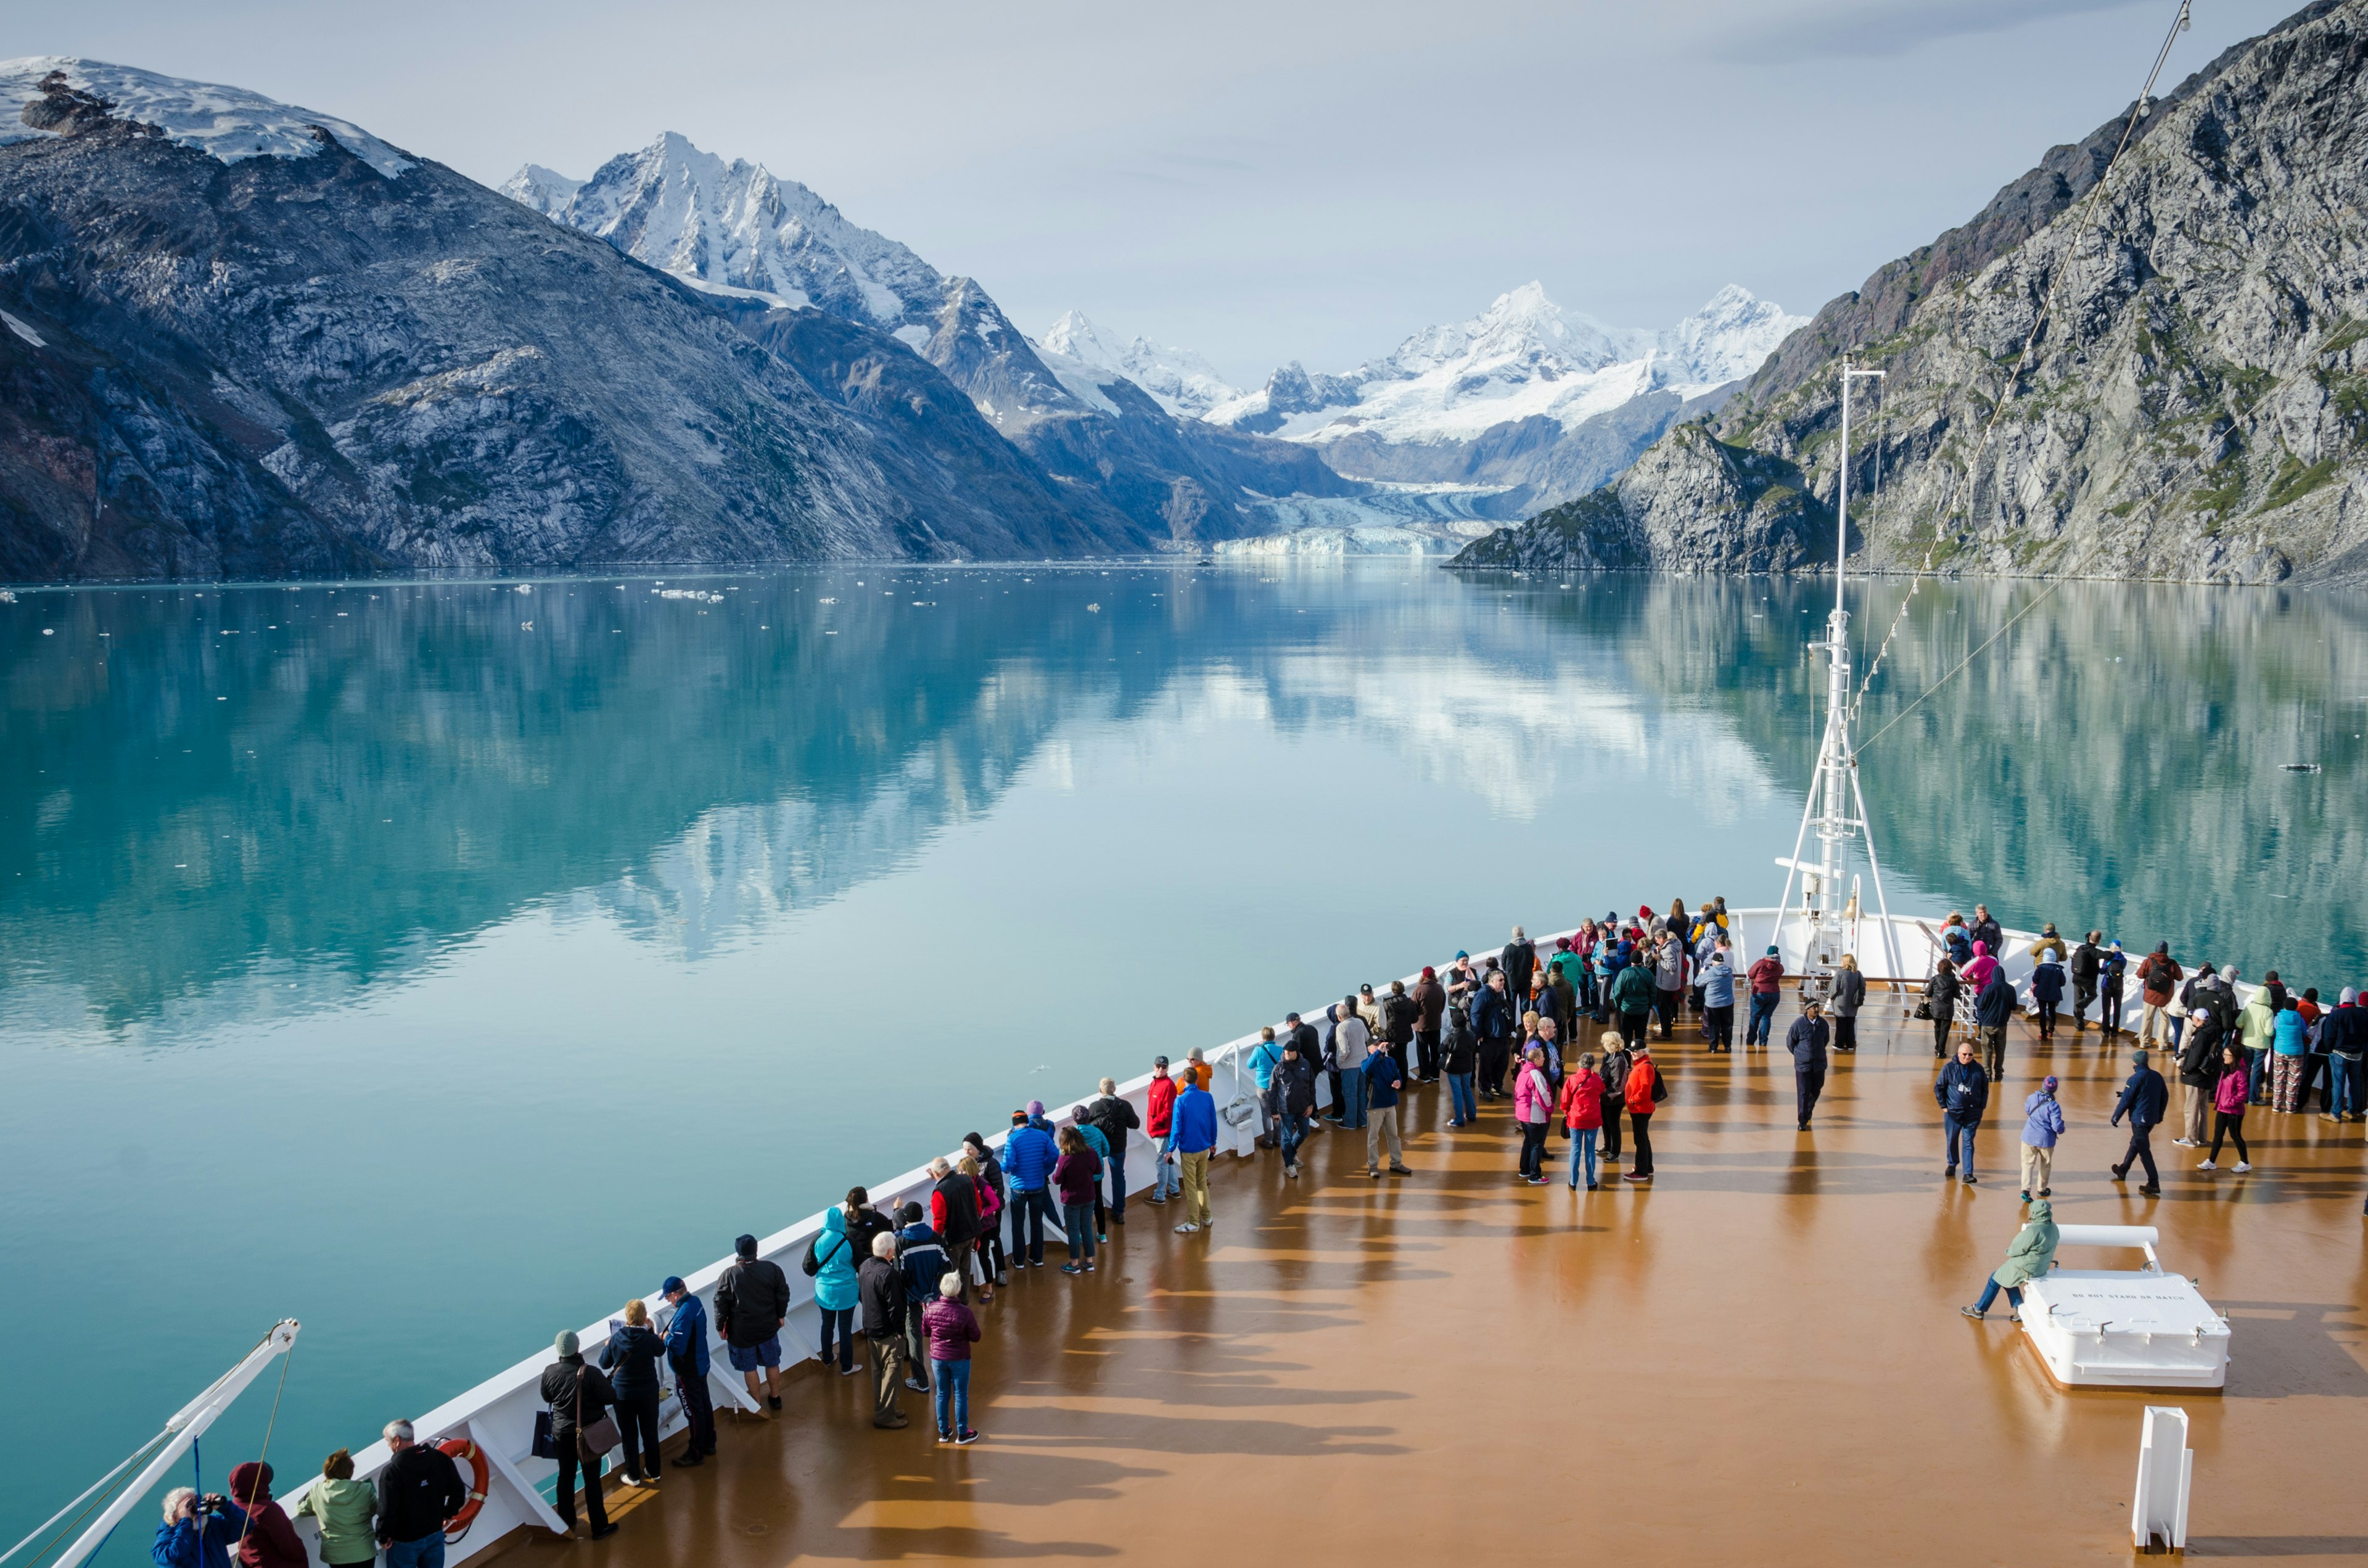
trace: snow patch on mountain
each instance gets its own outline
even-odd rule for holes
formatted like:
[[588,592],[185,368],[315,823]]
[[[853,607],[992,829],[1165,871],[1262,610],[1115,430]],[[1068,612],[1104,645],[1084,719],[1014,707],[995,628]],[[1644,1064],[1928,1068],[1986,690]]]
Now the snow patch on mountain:
[[602,238],[622,252],[696,286],[795,307],[811,306],[883,328],[925,323],[944,297],[946,279],[907,247],[850,222],[810,188],[744,159],[727,162],[668,131],[639,153],[614,157],[581,183],[529,164],[500,187],[504,194],[559,222]]
[[1648,392],[1665,390],[1691,398],[1751,372],[1803,319],[1736,287],[1724,288],[1699,312],[1667,330],[1615,328],[1558,307],[1535,281],[1499,296],[1480,316],[1416,333],[1390,355],[1338,376],[1312,374],[1295,363],[1275,372],[1264,388],[1215,405],[1205,415],[1212,422],[1320,445],[1359,435],[1394,443],[1468,442],[1504,424],[1543,415],[1567,430]]
[[1035,343],[1040,351],[1064,357],[1106,375],[1122,376],[1136,384],[1170,414],[1181,418],[1201,418],[1217,406],[1243,396],[1242,390],[1230,384],[1201,356],[1178,347],[1156,346],[1141,335],[1124,341],[1099,327],[1080,311],[1065,312]]
[[323,152],[324,133],[385,177],[393,178],[414,165],[411,158],[347,120],[296,106],[283,104],[243,88],[184,80],[113,63],[48,54],[0,61],[0,144],[72,133],[105,117],[150,127],[166,139],[229,164],[260,156],[309,157]]

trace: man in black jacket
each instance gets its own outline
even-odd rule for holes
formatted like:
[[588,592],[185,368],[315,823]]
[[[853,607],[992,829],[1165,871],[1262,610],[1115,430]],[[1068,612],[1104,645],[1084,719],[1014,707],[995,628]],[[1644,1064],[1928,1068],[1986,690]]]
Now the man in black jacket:
[[1106,1163],[1110,1194],[1108,1208],[1111,1222],[1123,1225],[1126,1187],[1124,1170],[1130,1133],[1141,1127],[1141,1117],[1131,1102],[1117,1094],[1115,1079],[1106,1076],[1099,1081],[1100,1096],[1087,1107],[1087,1118],[1103,1133],[1110,1153]]
[[2158,1196],[2158,1172],[2149,1145],[2151,1130],[2162,1120],[2168,1107],[2168,1090],[2161,1074],[2150,1066],[2147,1050],[2140,1049],[2132,1053],[2133,1070],[2121,1093],[2111,1123],[2117,1126],[2125,1113],[2130,1119],[2132,1134],[2129,1148],[2122,1162],[2111,1167],[2112,1179],[2123,1182],[2132,1163],[2143,1163],[2147,1177],[2140,1191],[2143,1196]]
[[607,1518],[598,1455],[586,1455],[579,1435],[601,1420],[604,1412],[614,1403],[614,1393],[603,1373],[584,1361],[576,1334],[564,1331],[553,1341],[559,1360],[545,1369],[540,1383],[541,1397],[551,1409],[552,1442],[557,1451],[557,1486],[552,1504],[564,1522],[564,1533],[573,1534],[577,1470],[581,1467],[590,1538],[597,1540],[616,1533],[618,1527]]
[[2098,982],[2103,956],[2099,945],[2102,933],[2092,929],[2071,952],[2067,965],[2073,988],[2075,1036],[2085,1031],[2087,1009],[2098,999]]
[[779,1394],[780,1330],[785,1322],[791,1297],[786,1276],[776,1264],[757,1258],[756,1237],[746,1233],[735,1239],[735,1261],[723,1271],[715,1291],[715,1316],[724,1334],[731,1366],[742,1372],[752,1402],[759,1396],[761,1372],[763,1395],[770,1411],[782,1409]]
[[1535,946],[1526,937],[1523,926],[1518,925],[1512,927],[1511,939],[1499,955],[1500,967],[1507,977],[1513,996],[1524,1003],[1529,996],[1536,964]]
[[1828,1065],[1829,1026],[1822,1016],[1822,1004],[1814,996],[1802,1001],[1803,1015],[1797,1017],[1788,1031],[1787,1047],[1795,1063],[1798,1131],[1809,1131],[1812,1114],[1821,1094]]
[[1947,1161],[1943,1180],[1957,1176],[1961,1161],[1964,1167],[1962,1183],[1973,1186],[1977,1180],[1974,1168],[1975,1139],[1989,1096],[1988,1078],[1975,1058],[1973,1040],[1959,1038],[1954,1059],[1944,1066],[1933,1086],[1936,1101],[1943,1110]]
[[2002,956],[2004,949],[2003,931],[1999,925],[1991,915],[1986,904],[1976,903],[1975,918],[1968,933],[1971,940],[1987,944],[1990,954],[1995,957]]
[[2173,1140],[2176,1146],[2201,1147],[2205,1123],[2205,1111],[2212,1102],[2221,1069],[2221,1050],[2228,1036],[2218,1011],[2207,1006],[2192,1010],[2177,1058],[2182,1097],[2182,1135]]
[[2006,977],[2002,965],[1996,965],[1974,1001],[1975,1032],[1985,1052],[1987,1075],[1992,1083],[2002,1082],[2006,1033],[2016,1008],[2016,992]]
[[1266,1109],[1275,1120],[1287,1178],[1299,1176],[1298,1153],[1307,1131],[1308,1119],[1315,1109],[1315,1075],[1314,1066],[1302,1051],[1296,1035],[1283,1037],[1281,1059],[1272,1072],[1266,1094]]
[[857,1269],[863,1333],[869,1339],[875,1378],[873,1426],[886,1430],[907,1426],[909,1419],[900,1411],[897,1383],[905,1351],[904,1341],[908,1303],[905,1275],[896,1259],[896,1240],[893,1233],[882,1233],[872,1239],[871,1254]]
[[439,1552],[447,1523],[467,1504],[469,1494],[452,1460],[433,1445],[417,1445],[411,1422],[398,1420],[388,1423],[381,1433],[393,1456],[376,1479],[378,1540],[382,1549],[406,1548],[415,1562],[432,1539]]

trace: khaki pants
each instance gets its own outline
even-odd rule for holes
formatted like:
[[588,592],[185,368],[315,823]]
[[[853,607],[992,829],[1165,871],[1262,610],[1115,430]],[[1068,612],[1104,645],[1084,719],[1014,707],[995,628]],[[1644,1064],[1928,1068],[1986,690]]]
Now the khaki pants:
[[1210,1154],[1207,1151],[1182,1153],[1180,1159],[1182,1195],[1185,1207],[1185,1222],[1206,1225],[1211,1217],[1208,1195],[1207,1176]]
[[1984,1060],[1986,1072],[1993,1084],[2003,1079],[2006,1029],[2004,1026],[1975,1026],[1977,1052]]
[[2021,1146],[2021,1186],[2022,1190],[2036,1193],[2051,1187],[2053,1148],[2040,1148],[2025,1143]]
[[2166,1006],[2148,1003],[2143,1003],[2138,1038],[2142,1043],[2168,1041],[2168,1014]]
[[2211,1086],[2183,1085],[2184,1137],[2192,1144],[2203,1144],[2207,1128],[2207,1108],[2214,1091]]
[[891,1425],[900,1414],[898,1389],[905,1359],[905,1349],[901,1337],[893,1335],[885,1337],[868,1336],[874,1375],[874,1426]]
[[1369,1114],[1366,1144],[1369,1172],[1377,1168],[1380,1147],[1385,1136],[1392,1168],[1403,1167],[1404,1162],[1398,1123],[1398,1107],[1391,1107],[1372,1108]]

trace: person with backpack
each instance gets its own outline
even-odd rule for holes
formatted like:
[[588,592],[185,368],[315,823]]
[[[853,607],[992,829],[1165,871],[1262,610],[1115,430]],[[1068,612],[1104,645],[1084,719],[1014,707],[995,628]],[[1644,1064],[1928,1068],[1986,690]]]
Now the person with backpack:
[[2146,1197],[2159,1195],[2158,1173],[2150,1145],[2151,1131],[2162,1121],[2168,1110],[2169,1093],[2161,1074],[2149,1065],[2148,1051],[2141,1047],[2131,1054],[2132,1072],[2118,1098],[2109,1125],[2119,1126],[2125,1114],[2131,1124],[2131,1142],[2122,1162],[2111,1167],[2112,1180],[2123,1181],[2132,1164],[2143,1164],[2147,1176],[2139,1192]]
[[1275,1124],[1286,1177],[1295,1180],[1299,1175],[1299,1151],[1307,1133],[1308,1119],[1315,1108],[1315,1076],[1314,1065],[1302,1055],[1296,1037],[1286,1037],[1282,1042],[1281,1059],[1267,1082],[1264,1106]]
[[[1001,1161],[1010,1187],[1013,1256],[1016,1263],[1030,1267],[1042,1267],[1045,1225],[1059,1223],[1050,1194],[1050,1180],[1060,1153],[1052,1133],[1042,1122],[1042,1102],[1033,1101],[1008,1136]],[[931,1274],[925,1282],[928,1290],[935,1290],[936,1276]],[[927,1302],[924,1294],[915,1300]]]
[[2099,983],[2100,1021],[2106,1045],[2111,1046],[2115,1042],[2123,1020],[2124,994],[2129,963],[2122,943],[2117,937],[2111,944],[2100,962]]
[[2151,1046],[2169,1039],[2169,1009],[2175,991],[2184,975],[2180,966],[2170,956],[2168,942],[2162,942],[2140,965],[2136,975],[2141,988],[2142,1013],[2137,1037],[2142,1046]]
[[1068,1256],[1061,1271],[1073,1276],[1095,1270],[1095,1248],[1099,1239],[1093,1213],[1103,1172],[1103,1159],[1092,1147],[1086,1129],[1074,1125],[1061,1129],[1058,1137],[1059,1157],[1053,1172],[1053,1182],[1058,1190],[1067,1238]]
[[1262,1026],[1258,1041],[1247,1054],[1255,1085],[1259,1117],[1259,1131],[1254,1142],[1260,1148],[1278,1147],[1279,1138],[1266,1108],[1267,1094],[1273,1072],[1281,1061],[1281,1050],[1274,1026]]
[[616,1533],[619,1527],[607,1518],[600,1471],[606,1446],[596,1433],[603,1428],[605,1413],[614,1402],[614,1392],[603,1373],[584,1362],[577,1334],[564,1330],[554,1337],[557,1360],[543,1370],[539,1394],[551,1412],[551,1437],[558,1465],[556,1490],[551,1503],[563,1522],[562,1534],[574,1533],[577,1471],[581,1470],[590,1539],[598,1540]]
[[1650,1136],[1650,1123],[1657,1104],[1667,1098],[1668,1092],[1645,1040],[1632,1042],[1633,1059],[1622,1088],[1634,1143],[1634,1160],[1624,1179],[1631,1182],[1650,1182],[1654,1177],[1654,1160]]
[[1107,1146],[1106,1165],[1109,1177],[1108,1216],[1110,1223],[1123,1226],[1126,1192],[1125,1165],[1130,1135],[1142,1126],[1142,1119],[1132,1102],[1118,1094],[1115,1079],[1106,1076],[1099,1081],[1099,1096],[1087,1108],[1087,1116],[1102,1134]]
[[1588,1191],[1598,1190],[1598,1149],[1606,1088],[1604,1081],[1595,1071],[1596,1058],[1591,1052],[1580,1055],[1577,1069],[1565,1077],[1556,1102],[1571,1142],[1568,1185],[1577,1191],[1583,1173]]
[[928,1168],[932,1182],[928,1201],[929,1221],[947,1250],[950,1267],[969,1281],[969,1265],[985,1221],[979,1185],[973,1176],[956,1169],[951,1160],[941,1156],[931,1161]]
[[791,1293],[786,1276],[777,1264],[757,1257],[757,1238],[745,1233],[734,1240],[734,1261],[723,1270],[715,1290],[716,1317],[723,1331],[730,1364],[743,1375],[752,1403],[762,1393],[769,1411],[778,1412],[782,1407],[779,1394],[780,1334],[791,1306]]
[[2242,1046],[2224,1038],[2221,1046],[2221,1071],[2214,1085],[2214,1127],[2209,1152],[2197,1168],[2214,1172],[2225,1139],[2233,1138],[2238,1160],[2234,1168],[2237,1174],[2250,1172],[2249,1153],[2241,1129],[2248,1096]]
[[815,1361],[826,1365],[836,1358],[840,1375],[852,1375],[858,1369],[854,1359],[854,1312],[859,1303],[857,1285],[857,1244],[848,1233],[848,1212],[844,1205],[825,1212],[822,1230],[811,1240],[802,1261],[802,1271],[814,1281],[814,1299],[820,1314],[819,1343]]
[[662,1389],[658,1367],[664,1353],[664,1342],[648,1325],[647,1307],[636,1297],[624,1304],[622,1325],[613,1330],[598,1359],[602,1372],[611,1374],[615,1415],[623,1448],[623,1482],[632,1486],[657,1486],[660,1475],[659,1422]]
[[946,1249],[919,1203],[908,1201],[898,1210],[899,1229],[895,1233],[896,1256],[906,1291],[906,1357],[908,1374],[905,1386],[918,1392],[930,1392],[927,1371],[929,1351],[921,1309],[935,1299],[941,1280],[953,1278],[959,1293],[960,1274],[951,1269]]
[[1613,978],[1611,1001],[1617,1018],[1617,1028],[1632,1045],[1641,1044],[1646,1037],[1656,1003],[1656,990],[1652,965],[1641,960],[1624,963]]
[[2100,946],[2101,932],[2091,929],[2071,952],[2066,964],[2073,992],[2073,1013],[2076,1037],[2085,1032],[2088,1009],[2098,1001],[2104,954]]
[[1426,964],[1408,998],[1416,1006],[1415,1029],[1415,1078],[1421,1084],[1436,1083],[1440,1073],[1440,1033],[1447,1010],[1446,990],[1438,980],[1434,968]]
[[665,1346],[669,1366],[675,1374],[677,1395],[687,1424],[686,1446],[675,1462],[677,1469],[698,1467],[717,1451],[717,1436],[709,1381],[711,1361],[709,1325],[705,1306],[679,1277],[668,1276],[662,1283],[659,1293],[673,1310],[665,1326]]
[[1777,945],[1770,944],[1748,971],[1749,1010],[1745,1042],[1747,1049],[1755,1043],[1764,1049],[1769,1047],[1772,1031],[1772,1021],[1779,1004],[1784,971]]
[[894,1234],[884,1233],[873,1237],[871,1254],[858,1268],[858,1280],[863,1332],[871,1348],[874,1387],[873,1427],[897,1430],[910,1424],[900,1409],[897,1384],[905,1352],[905,1324],[910,1308],[904,1273],[896,1260],[896,1243]]
[[1938,1061],[1947,1054],[1948,1042],[1961,988],[1952,960],[1943,957],[1937,960],[1934,971],[1925,983],[1919,1015],[1930,1018],[1934,1028],[1933,1057]]
[[1829,1026],[1823,1017],[1821,1003],[1814,995],[1802,1001],[1802,1013],[1788,1029],[1787,1046],[1795,1064],[1797,1131],[1810,1131],[1813,1112],[1822,1092],[1828,1068],[1827,1048],[1830,1035]]
[[2052,1158],[2058,1140],[2066,1131],[2065,1119],[2058,1097],[2058,1079],[2052,1074],[2045,1077],[2040,1088],[2028,1096],[2025,1103],[2026,1121],[2021,1139],[2021,1200],[2030,1202],[2034,1194],[2043,1199],[2052,1197]]
[[[1178,1178],[1173,1160],[1172,1109],[1178,1092],[1178,1083],[1170,1077],[1168,1059],[1163,1055],[1156,1057],[1147,1091],[1144,1131],[1155,1149],[1155,1182],[1148,1202],[1164,1207],[1171,1192],[1178,1189]],[[1295,1034],[1303,1026],[1296,1013],[1287,1017]],[[1019,1234],[1015,1219],[1014,1247],[1019,1250]]]
[[1454,1008],[1448,1011],[1446,1040],[1442,1065],[1451,1093],[1452,1114],[1448,1126],[1454,1129],[1470,1125],[1477,1119],[1477,1098],[1475,1088],[1477,1060],[1477,1041],[1465,1008]]
[[1974,1041],[1962,1038],[1957,1044],[1955,1058],[1943,1068],[1933,1084],[1934,1098],[1943,1111],[1946,1154],[1944,1180],[1957,1176],[1962,1163],[1964,1185],[1974,1185],[1977,1180],[1974,1167],[1975,1136],[1989,1096],[1989,1080],[1975,1057]]

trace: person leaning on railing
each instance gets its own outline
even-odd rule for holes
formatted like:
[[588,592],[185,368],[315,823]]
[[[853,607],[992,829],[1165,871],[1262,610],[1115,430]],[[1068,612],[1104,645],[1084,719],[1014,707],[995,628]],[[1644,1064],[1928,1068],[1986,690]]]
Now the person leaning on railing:
[[[417,1444],[411,1422],[397,1419],[387,1424],[381,1432],[392,1457],[378,1475],[375,1509],[377,1542],[386,1552],[387,1568],[443,1568],[446,1526],[468,1503],[469,1490],[452,1460],[433,1444]],[[328,1527],[324,1517],[323,1528],[324,1558],[330,1562],[340,1561],[328,1556]],[[312,1503],[317,1486],[300,1507]]]
[[576,1333],[563,1330],[553,1338],[557,1360],[544,1369],[540,1385],[541,1395],[552,1413],[551,1434],[559,1470],[552,1505],[562,1522],[562,1534],[573,1535],[575,1515],[576,1477],[580,1468],[590,1538],[597,1540],[614,1534],[619,1527],[608,1519],[600,1475],[604,1449],[594,1447],[598,1440],[591,1436],[616,1398],[604,1374],[585,1362]]
[[368,1483],[354,1480],[355,1466],[348,1449],[339,1448],[325,1458],[321,1477],[307,1488],[296,1506],[295,1517],[313,1517],[318,1523],[320,1557],[326,1568],[364,1568],[375,1562],[379,1548],[374,1526],[379,1506],[377,1494]]
[[655,1486],[660,1476],[659,1426],[661,1386],[658,1365],[665,1350],[664,1341],[649,1327],[647,1307],[640,1298],[627,1301],[622,1311],[623,1324],[611,1335],[600,1356],[601,1369],[613,1372],[616,1414],[623,1447],[623,1474],[626,1484]]
[[662,1282],[661,1296],[675,1309],[664,1336],[669,1366],[676,1375],[677,1394],[688,1426],[686,1447],[675,1462],[678,1468],[697,1467],[717,1451],[717,1436],[708,1380],[711,1368],[708,1319],[704,1305],[679,1277],[669,1276]]

